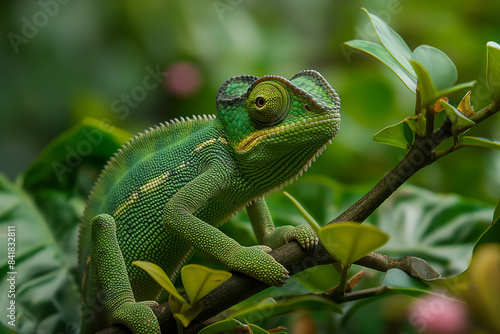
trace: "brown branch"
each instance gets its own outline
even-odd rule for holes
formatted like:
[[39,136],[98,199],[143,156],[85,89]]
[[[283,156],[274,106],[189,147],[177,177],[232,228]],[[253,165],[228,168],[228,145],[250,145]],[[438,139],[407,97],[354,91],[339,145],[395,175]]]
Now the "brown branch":
[[[204,305],[203,311],[195,318],[190,326],[186,329],[185,333],[195,333],[203,327],[202,323],[234,305],[268,288],[268,285],[236,271],[232,271],[233,276],[211,292],[201,300]],[[336,262],[324,248],[321,243],[315,251],[306,251],[295,242],[291,242],[269,253],[278,261],[283,264],[292,275],[314,266],[329,264]],[[410,276],[423,280],[430,280],[438,278],[439,274],[432,269],[425,261],[414,257],[394,258],[376,253],[371,253],[355,263],[382,272],[395,268],[403,270]],[[161,325],[162,333],[176,332],[176,324],[167,302],[153,309]],[[97,333],[99,334],[109,334],[130,333],[124,326],[114,325]]]
[[[453,136],[451,130],[451,122],[447,118],[442,127],[433,133],[432,138],[428,139],[417,137],[413,146],[402,160],[379,182],[367,193],[354,204],[329,223],[336,223],[349,221],[362,222],[372,214],[388,197],[414,174],[421,169],[437,160],[433,150],[445,140]],[[500,110],[500,103],[492,103],[474,114],[470,119],[476,123],[480,123]],[[448,153],[452,153],[451,149]]]
[[[349,221],[363,222],[367,218],[393,193],[416,172],[437,160],[433,150],[441,143],[452,136],[451,129],[451,122],[447,119],[439,129],[428,139],[417,137],[413,146],[404,158],[384,178],[359,200],[330,223]],[[241,273],[233,271],[233,276],[211,292],[201,300],[204,304],[203,310],[186,330],[185,333],[194,333],[203,327],[202,322],[207,320],[234,305],[269,287],[265,284]],[[292,242],[274,250],[270,254],[287,268],[291,275],[318,265],[334,263],[336,260],[329,255],[321,244],[313,251],[305,251],[296,242]],[[376,253],[372,253],[356,262],[356,264],[380,271],[386,271],[393,268],[401,269],[409,275],[420,280],[430,280],[439,278],[439,274],[432,269],[424,260],[414,257],[394,258]],[[164,333],[175,332],[176,324],[167,302],[154,309]],[[478,124],[500,110],[500,103],[494,103],[477,112],[471,119]],[[124,326],[115,325],[97,333],[102,334],[130,333]],[[385,292],[385,287],[380,287],[373,290],[373,295]],[[357,298],[355,293],[352,300]]]

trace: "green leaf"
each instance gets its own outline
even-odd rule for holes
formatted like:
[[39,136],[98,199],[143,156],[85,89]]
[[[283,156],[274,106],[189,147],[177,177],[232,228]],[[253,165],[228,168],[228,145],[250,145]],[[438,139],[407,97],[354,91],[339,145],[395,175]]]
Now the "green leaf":
[[103,166],[122,144],[132,137],[130,133],[94,119],[86,118],[80,123],[74,126],[60,135],[48,144],[42,152],[21,176],[21,182],[26,189],[38,189],[44,187],[54,189],[72,189],[78,174],[76,170],[85,164],[91,164],[99,171]]
[[499,198],[495,207],[494,213],[493,216],[493,220],[492,224],[496,224],[499,220],[500,222],[500,198]]
[[493,101],[498,102],[500,98],[500,45],[495,42],[491,41],[487,43],[487,58],[486,79],[488,87],[491,97]]
[[[467,263],[468,267],[459,274],[458,275],[446,278],[442,278],[431,282],[431,286],[437,287],[440,290],[445,290],[457,297],[463,297],[465,293],[469,290],[470,282],[470,268],[473,263]],[[479,237],[473,246],[473,250],[467,258],[468,261],[471,260],[471,255],[475,255],[482,247],[494,244],[500,244],[500,224],[491,224]],[[472,257],[472,261],[474,261],[474,257]]]
[[264,302],[238,311],[231,316],[234,318],[255,319],[254,318],[260,319],[292,312],[298,309],[313,311],[329,312],[342,313],[342,310],[339,305],[332,301],[319,296],[309,295],[302,295],[304,296],[293,297],[276,302]]
[[[178,320],[182,325],[184,327],[188,327],[191,322],[203,309],[203,304],[201,303],[197,303],[193,305],[186,303],[181,306],[181,309],[177,312],[171,311],[175,314],[173,314],[174,318]],[[169,297],[169,301],[171,300]],[[170,301],[169,304],[170,306]]]
[[[477,240],[474,246],[473,251],[474,253],[480,246],[491,243],[496,243],[500,244],[500,224],[497,224],[493,223],[485,230]],[[493,217],[494,220],[495,218],[495,214],[499,212],[494,211]],[[497,206],[495,210],[497,210]]]
[[363,9],[368,15],[372,25],[378,38],[383,46],[401,66],[405,71],[413,76],[416,76],[414,71],[409,61],[412,57],[412,53],[410,49],[402,37],[398,34],[391,28],[381,19],[377,16],[368,12],[366,9]]
[[319,237],[322,243],[332,256],[340,261],[345,266],[349,265],[373,251],[381,247],[389,240],[389,236],[375,227],[370,225],[356,223],[352,222],[330,224],[325,226],[320,229]]
[[423,66],[429,74],[434,86],[438,90],[442,90],[451,87],[457,81],[458,75],[457,70],[455,65],[447,55],[439,49],[426,45],[422,45],[414,49],[412,59],[413,60]]
[[415,297],[417,297],[425,293],[429,293],[430,291],[429,287],[424,283],[418,280],[411,277],[404,272],[398,269],[391,269],[386,272],[385,278],[382,284],[389,287],[394,291]]
[[297,208],[304,218],[315,232],[317,234],[318,234],[320,227],[320,226],[314,219],[302,206],[294,197],[287,192],[284,191],[283,194],[291,200],[292,202]]
[[231,277],[231,273],[221,270],[216,270],[196,264],[191,264],[184,266],[181,270],[181,274],[183,285],[192,305],[194,305],[198,300],[202,298],[222,283]]
[[495,139],[490,138],[478,137],[464,136],[460,138],[459,143],[462,146],[480,147],[485,148],[491,149],[500,150],[500,141]]
[[178,293],[172,282],[165,272],[164,272],[162,268],[155,264],[147,261],[135,261],[131,263],[137,266],[144,270],[161,286],[182,305],[184,304],[188,304],[186,300]]
[[[269,332],[265,330],[260,327],[253,324],[249,324],[248,326],[250,331],[250,333],[257,334],[269,334]],[[278,334],[281,332],[277,332]]]
[[476,83],[476,80],[473,80],[471,81],[456,85],[453,86],[442,90],[437,93],[436,98],[447,96],[455,92],[465,89],[469,89],[473,87]]
[[202,330],[197,333],[199,334],[216,334],[228,332],[233,332],[237,329],[247,327],[247,325],[233,318],[229,318],[231,319],[226,319],[212,324],[203,328]]
[[[80,323],[80,317],[78,313],[80,296],[80,285],[76,278],[76,254],[78,219],[73,207],[68,201],[75,199],[65,193],[66,207],[61,208],[65,220],[54,222],[49,220],[50,216],[43,215],[25,190],[19,188],[10,182],[4,175],[0,173],[0,243],[3,249],[0,258],[0,307],[6,313],[0,319],[1,323],[8,328],[7,308],[11,300],[15,300],[16,310],[16,325],[15,330],[21,333],[31,333],[37,329],[42,332],[51,333],[65,332],[66,328],[73,328]],[[8,293],[10,286],[8,279],[15,276],[16,298],[8,298]],[[9,259],[7,250],[8,242],[15,242],[15,256]],[[46,196],[58,200],[53,192]],[[8,240],[8,236],[16,240]]]
[[418,79],[418,88],[420,92],[422,103],[425,106],[433,104],[438,97],[437,91],[433,83],[429,74],[423,65],[416,61],[412,59],[410,62],[414,69],[417,75]]
[[474,85],[476,81],[472,81],[449,87],[438,91],[432,80],[430,75],[426,68],[420,63],[412,59],[410,61],[417,74],[418,80],[418,88],[420,91],[422,103],[424,106],[428,106],[433,105],[438,98],[442,97],[463,89],[470,88]]
[[365,52],[373,56],[378,59],[388,67],[396,74],[409,90],[415,93],[416,91],[416,77],[413,75],[408,73],[394,58],[384,47],[378,44],[369,41],[359,40],[352,40],[345,43],[347,45]]
[[462,272],[468,267],[476,241],[491,224],[493,207],[472,199],[450,194],[438,194],[416,187],[406,185],[390,198],[377,210],[377,214],[372,223],[383,230],[391,231],[391,237],[387,244],[379,250],[383,253],[392,256],[417,256],[423,259],[444,276],[455,274]]
[[[210,325],[202,329],[198,334],[214,334],[239,332],[250,333],[255,333],[253,334],[260,333],[264,334],[271,333],[253,324],[245,324],[233,318],[229,318],[231,319],[226,319]],[[273,331],[272,333],[281,334],[287,334],[284,332],[277,332]],[[242,329],[245,328],[245,330],[237,331],[238,329]]]
[[446,113],[452,124],[452,133],[454,137],[457,137],[459,133],[458,130],[461,129],[461,132],[475,125],[475,122],[469,119],[464,115],[456,108],[444,100],[440,100],[441,105],[443,106]]
[[381,130],[373,136],[373,141],[386,144],[405,149],[409,149],[414,141],[414,134],[411,128],[405,120],[404,120],[396,124],[389,126]]
[[425,114],[421,113],[414,117],[409,117],[404,120],[408,125],[412,131],[414,133],[422,137],[425,135],[426,125],[426,121]]

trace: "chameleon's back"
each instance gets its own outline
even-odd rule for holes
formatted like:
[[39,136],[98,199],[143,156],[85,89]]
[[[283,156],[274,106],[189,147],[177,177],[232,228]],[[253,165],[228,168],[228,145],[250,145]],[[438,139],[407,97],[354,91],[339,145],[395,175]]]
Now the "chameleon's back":
[[[79,267],[84,268],[81,273],[84,296],[89,292],[85,290],[88,284],[91,222],[95,216],[104,213],[111,215],[115,219],[117,227],[117,238],[128,269],[132,287],[138,299],[155,299],[159,290],[157,285],[140,269],[130,264],[134,260],[147,260],[162,266],[167,273],[172,276],[189,253],[190,246],[179,238],[174,237],[165,229],[162,221],[163,209],[167,201],[185,184],[200,174],[206,162],[197,160],[193,151],[204,149],[203,144],[210,138],[218,138],[212,133],[217,131],[213,125],[214,121],[212,116],[191,120],[176,121],[150,129],[134,138],[113,156],[102,172],[91,194],[83,216],[79,238]],[[171,265],[176,264],[174,268],[167,267],[167,260]],[[163,256],[157,256],[160,251]],[[166,255],[165,250],[171,252]]]

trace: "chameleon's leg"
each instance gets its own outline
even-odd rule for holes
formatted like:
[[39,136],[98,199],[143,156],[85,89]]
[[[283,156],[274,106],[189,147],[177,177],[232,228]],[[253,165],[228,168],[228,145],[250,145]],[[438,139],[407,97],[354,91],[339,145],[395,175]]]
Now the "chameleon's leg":
[[130,284],[124,260],[117,241],[116,232],[116,225],[114,220],[110,215],[102,214],[95,217],[92,222],[91,241],[91,277],[94,281],[101,297],[106,311],[112,323],[119,323],[125,325],[134,333],[156,334],[160,332],[159,324],[151,308],[157,305],[155,301],[136,302]]
[[316,234],[309,225],[305,224],[296,226],[284,226],[275,228],[268,208],[264,198],[259,198],[247,207],[247,211],[255,233],[259,243],[266,245],[274,249],[292,240],[297,240],[302,247],[308,250],[314,249],[318,245],[319,240]]
[[271,256],[267,253],[271,249],[263,246],[244,247],[215,227],[200,219],[193,214],[212,198],[223,192],[224,179],[217,173],[212,174],[208,171],[187,184],[171,197],[164,210],[164,221],[167,229],[190,243],[196,248],[210,256],[231,269],[241,272],[270,285],[280,286],[284,284],[289,277],[287,270]]

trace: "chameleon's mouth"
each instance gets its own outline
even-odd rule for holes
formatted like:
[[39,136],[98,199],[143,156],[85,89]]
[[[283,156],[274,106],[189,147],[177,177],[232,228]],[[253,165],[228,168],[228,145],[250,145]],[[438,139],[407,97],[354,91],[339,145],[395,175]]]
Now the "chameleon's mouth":
[[[284,125],[280,125],[255,132],[241,141],[236,148],[237,152],[243,153],[248,151],[263,141],[270,138],[282,135],[292,136],[296,133],[311,131],[312,129],[329,128],[335,124],[340,122],[340,114],[336,113],[325,113],[320,115],[308,118],[304,120]],[[334,134],[328,139],[332,140]]]

